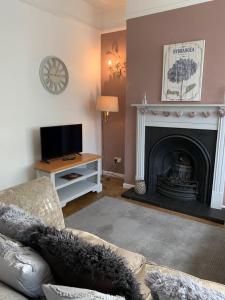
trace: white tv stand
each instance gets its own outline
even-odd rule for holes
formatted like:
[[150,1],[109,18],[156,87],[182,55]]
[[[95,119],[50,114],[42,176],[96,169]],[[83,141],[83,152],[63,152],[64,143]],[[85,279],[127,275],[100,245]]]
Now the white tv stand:
[[[61,205],[62,207],[66,205],[69,201],[73,200],[89,192],[96,192],[98,193],[102,191],[102,185],[100,180],[101,174],[101,156],[94,154],[90,154],[84,153],[72,160],[66,160],[66,161],[61,158],[54,159],[49,161],[49,163],[43,162],[38,162],[35,166],[37,177],[46,176],[50,178],[57,191]],[[72,173],[76,173],[82,175],[74,179],[70,180],[61,177]]]

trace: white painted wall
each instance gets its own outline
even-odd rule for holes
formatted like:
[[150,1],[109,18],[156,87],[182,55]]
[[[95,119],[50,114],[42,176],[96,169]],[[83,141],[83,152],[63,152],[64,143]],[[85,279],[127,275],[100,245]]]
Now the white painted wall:
[[[33,163],[40,159],[40,150],[39,127],[43,126],[76,123],[83,123],[83,152],[95,152],[100,153],[101,146],[100,139],[100,116],[95,109],[96,97],[100,89],[100,32],[94,28],[78,22],[58,17],[21,2],[13,0],[1,0],[0,21],[0,80],[1,84],[0,105],[0,190],[33,178],[35,174],[32,168]],[[39,64],[46,55],[55,55],[61,58],[67,65],[70,77],[69,85],[63,94],[56,96],[46,92],[39,81]]]
[[142,16],[170,10],[174,9],[188,6],[202,3],[211,1],[215,1],[213,0],[137,0],[127,0],[127,10],[126,15],[128,20],[129,19]]

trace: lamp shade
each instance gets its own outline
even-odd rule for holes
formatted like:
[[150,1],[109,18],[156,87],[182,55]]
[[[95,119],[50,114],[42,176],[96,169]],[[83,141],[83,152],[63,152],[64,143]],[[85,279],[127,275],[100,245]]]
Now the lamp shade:
[[105,112],[118,112],[119,110],[118,97],[112,96],[100,96],[97,101],[97,110]]

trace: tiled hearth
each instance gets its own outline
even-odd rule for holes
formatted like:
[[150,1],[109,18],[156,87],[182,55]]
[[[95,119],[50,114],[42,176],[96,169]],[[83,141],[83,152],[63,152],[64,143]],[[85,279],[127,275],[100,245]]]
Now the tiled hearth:
[[198,104],[177,104],[146,104],[132,105],[137,108],[137,129],[136,152],[136,181],[146,184],[146,193],[143,195],[137,193],[132,189],[124,193],[123,196],[173,210],[223,223],[225,218],[225,212],[223,208],[225,175],[225,105],[215,104],[204,105]]

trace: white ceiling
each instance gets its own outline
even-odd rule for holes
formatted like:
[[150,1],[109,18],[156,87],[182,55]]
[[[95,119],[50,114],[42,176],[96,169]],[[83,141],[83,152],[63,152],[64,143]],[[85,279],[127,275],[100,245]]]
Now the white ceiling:
[[114,9],[119,7],[127,5],[126,4],[126,0],[82,0],[88,3],[90,5],[94,7],[100,11],[102,11]]
[[126,27],[126,19],[136,18],[137,17],[183,7],[215,0],[18,0],[20,1],[57,15],[74,19],[95,27],[103,32],[121,29]]

